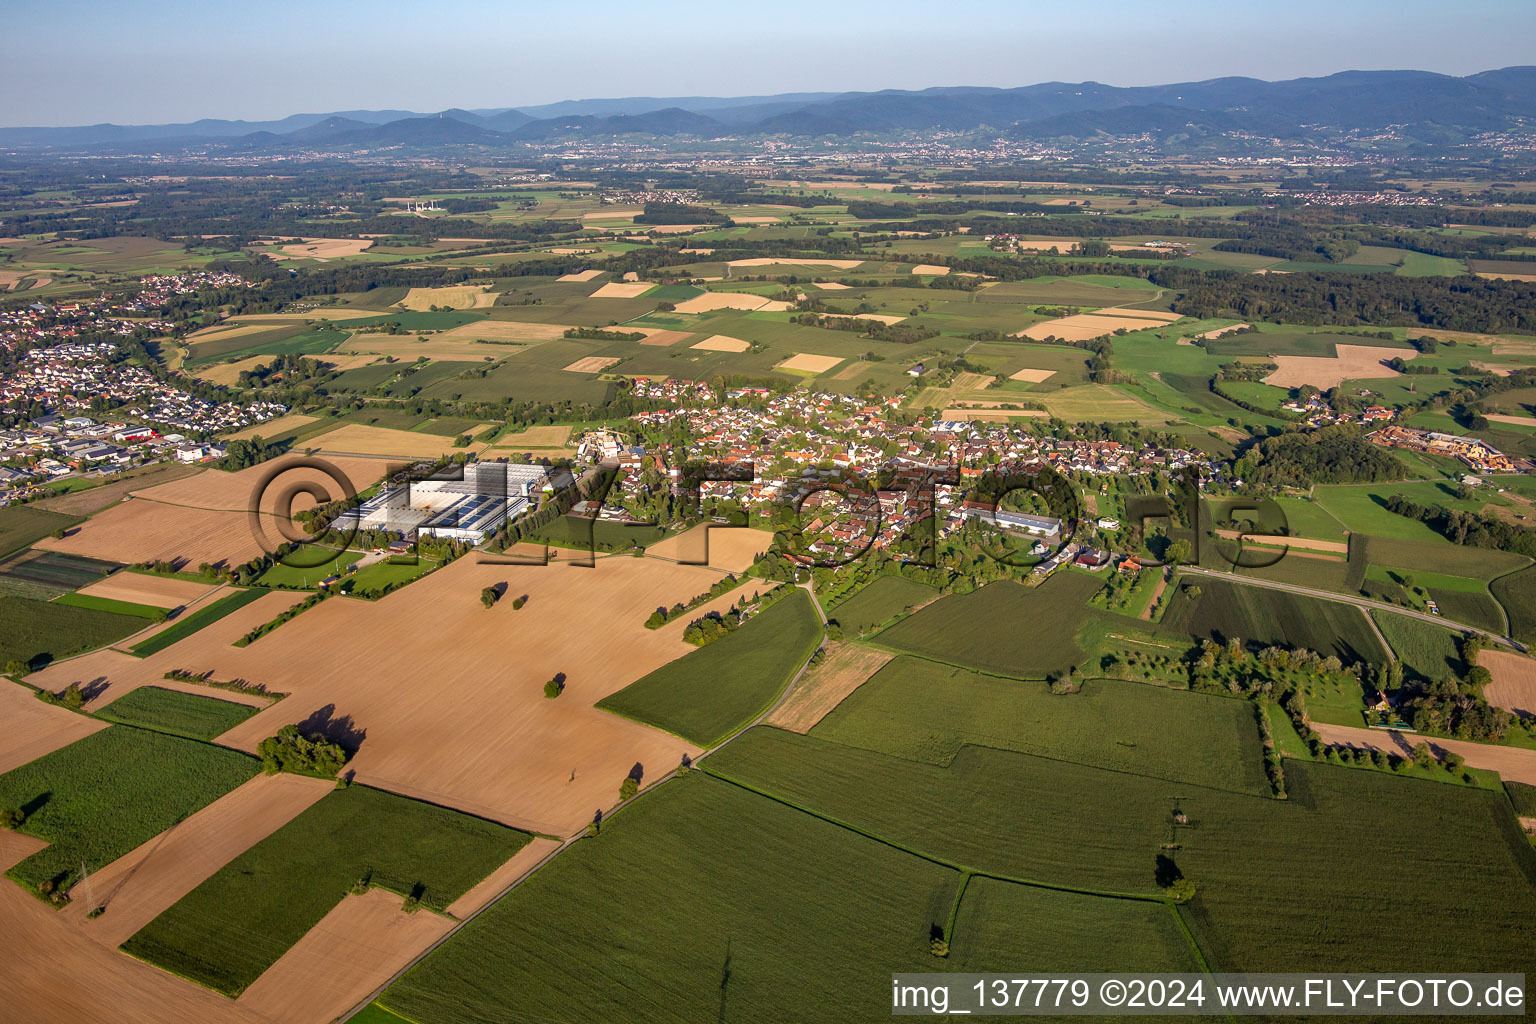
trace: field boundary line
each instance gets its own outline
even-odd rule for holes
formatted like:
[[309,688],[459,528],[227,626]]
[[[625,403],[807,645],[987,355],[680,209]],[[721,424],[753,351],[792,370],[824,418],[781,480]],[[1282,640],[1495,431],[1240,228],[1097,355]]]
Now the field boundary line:
[[1141,894],[1111,890],[1098,890],[1022,878],[961,864],[908,846],[834,817],[805,807],[790,800],[729,776],[716,769],[700,767],[701,772],[726,784],[732,785],[896,850],[965,875],[982,877],[1036,888],[1100,898],[1168,904],[1167,898],[1151,894]]

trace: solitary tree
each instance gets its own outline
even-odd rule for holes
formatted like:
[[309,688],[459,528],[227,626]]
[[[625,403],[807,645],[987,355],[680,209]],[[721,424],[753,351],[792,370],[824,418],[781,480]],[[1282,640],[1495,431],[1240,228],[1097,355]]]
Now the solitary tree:
[[494,606],[499,599],[500,594],[497,588],[493,586],[487,586],[481,590],[481,601],[484,608],[488,609]]

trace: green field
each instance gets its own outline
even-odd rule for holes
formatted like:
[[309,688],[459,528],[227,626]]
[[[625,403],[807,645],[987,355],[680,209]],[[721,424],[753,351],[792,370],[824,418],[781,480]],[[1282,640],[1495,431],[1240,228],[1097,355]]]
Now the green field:
[[335,551],[331,548],[307,546],[293,553],[291,559],[294,564],[276,564],[262,574],[255,582],[259,586],[298,589],[316,589],[321,579],[341,572],[364,556],[364,552],[357,550]]
[[967,885],[958,913],[946,969],[969,972],[1011,972],[1023,970],[1194,972],[1202,968],[1174,910],[1162,902],[1104,899],[975,876]]
[[760,725],[703,761],[704,770],[918,852],[978,871],[1036,883],[1118,893],[1156,894],[1156,853],[1172,837],[1172,814],[1183,795],[1198,792],[1222,799],[1257,800],[1262,799],[1055,759],[980,746],[965,746],[948,766],[926,764]]
[[1213,639],[1223,643],[1237,637],[1251,645],[1274,645],[1311,650],[1325,656],[1335,655],[1347,663],[1359,660],[1377,664],[1387,656],[1359,607],[1256,586],[1229,583],[1209,577],[1201,577],[1193,581],[1203,592],[1186,614],[1180,614],[1180,604],[1172,601],[1163,625],[1180,627],[1197,639]]
[[487,1021],[642,1021],[663,1024],[716,1020],[768,1021],[865,1019],[873,1006],[885,1014],[889,972],[944,969],[928,952],[930,930],[947,922],[960,873],[865,838],[734,786],[694,773],[639,801],[603,824],[600,836],[579,842],[481,915],[384,993],[379,1002],[418,1024],[470,1024]]
[[[1231,800],[1213,804],[1198,796],[1186,801],[1193,828],[1181,829],[1178,865],[1200,892],[1185,914],[1215,971],[1292,971],[1314,969],[1317,963],[1348,962],[1368,949],[1375,970],[1477,970],[1479,964],[1529,960],[1528,920],[1536,910],[1536,853],[1520,833],[1505,797],[1499,792],[1396,778],[1384,773],[1286,760],[1288,801]],[[1382,871],[1382,865],[1421,865],[1419,870]]]
[[1038,678],[1077,665],[1085,656],[1072,637],[1092,613],[1085,602],[1103,586],[1100,578],[1062,570],[1034,588],[1003,580],[969,594],[948,596],[876,635],[879,646],[985,671],[1026,678]]
[[131,648],[131,653],[139,657],[144,657],[164,649],[267,594],[259,587],[245,590],[240,590],[176,619],[173,624]]
[[1052,694],[1043,683],[1003,679],[903,656],[889,663],[850,695],[813,729],[812,736],[929,764],[946,765],[968,744],[1040,755],[1098,767],[1262,795],[1270,792],[1262,767],[1262,750],[1252,707],[1244,701],[1113,680],[1092,680],[1079,693]]
[[908,612],[940,596],[935,588],[897,576],[882,576],[859,590],[851,597],[828,610],[829,619],[840,624],[846,635],[853,637],[881,627],[896,616]]
[[6,626],[0,633],[0,666],[17,659],[37,670],[54,660],[112,643],[145,628],[147,624],[143,618],[86,607],[0,595],[0,621]]
[[57,530],[69,528],[82,521],[79,517],[65,515],[23,505],[11,505],[0,509],[0,559],[4,559],[37,541],[52,534]]
[[332,792],[229,863],[128,940],[122,947],[134,956],[235,997],[337,904],[360,879],[403,895],[417,895],[424,906],[442,910],[530,841],[528,834],[458,812],[358,785]]
[[258,712],[258,708],[212,697],[186,693],[157,686],[145,686],[134,690],[95,713],[97,717],[113,722],[132,725],[198,740],[212,740]]
[[1490,585],[1490,590],[1503,606],[1508,614],[1510,622],[1510,636],[1525,643],[1536,643],[1536,567],[1530,567],[1495,580]]
[[64,889],[75,880],[83,860],[90,871],[104,867],[256,775],[261,767],[254,758],[238,752],[153,731],[116,725],[97,732],[0,776],[0,807],[20,807],[27,816],[21,831],[48,840],[51,845],[22,861],[7,873],[13,879],[33,889],[48,881]]
[[1450,629],[1407,616],[1381,611],[1372,611],[1371,615],[1401,661],[1408,676],[1431,680],[1454,679],[1461,674],[1462,664],[1457,653],[1456,634]]
[[664,666],[598,702],[598,707],[666,730],[703,747],[712,746],[768,708],[819,643],[823,633],[808,594],[797,590],[748,620],[735,631]]
[[76,593],[67,593],[57,598],[53,603],[57,605],[89,609],[162,622],[167,616],[167,610],[159,607]]

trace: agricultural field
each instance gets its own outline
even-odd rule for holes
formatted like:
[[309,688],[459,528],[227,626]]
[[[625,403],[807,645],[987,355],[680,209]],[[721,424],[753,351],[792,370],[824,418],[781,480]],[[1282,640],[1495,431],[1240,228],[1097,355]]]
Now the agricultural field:
[[380,1004],[420,1024],[462,1024],[499,1017],[692,1021],[719,1014],[723,997],[728,1017],[755,1020],[859,1015],[869,1003],[865,990],[871,972],[930,969],[929,931],[944,924],[957,891],[960,873],[863,837],[716,779],[690,774],[604,823],[599,838],[581,841],[485,912],[383,994]]
[[144,628],[148,623],[141,617],[93,608],[0,595],[0,620],[6,624],[0,635],[0,664],[21,661],[36,670],[56,660],[112,643]]
[[258,709],[245,704],[153,686],[146,686],[134,690],[97,711],[96,716],[111,722],[128,725],[198,740],[211,740],[255,714]]
[[15,505],[0,508],[0,559],[6,558],[59,530],[66,530],[80,522],[78,517],[56,513],[25,505]]
[[1428,680],[1454,679],[1463,674],[1464,668],[1457,653],[1456,634],[1449,629],[1406,616],[1382,611],[1372,611],[1371,615],[1404,667],[1407,676]]
[[441,912],[530,840],[526,834],[464,814],[355,784],[328,794],[284,826],[237,857],[123,944],[128,953],[231,996],[239,995],[359,883],[420,901],[422,913]]
[[101,578],[118,567],[116,563],[47,551],[23,553],[0,566],[0,593],[43,600],[50,600],[80,588],[91,589],[107,582]]
[[253,588],[244,590],[235,590],[227,595],[173,620],[168,627],[155,633],[133,646],[132,653],[142,658],[160,652],[266,595],[262,589]]
[[1052,757],[1098,767],[1262,795],[1269,793],[1253,710],[1247,702],[1107,679],[1087,681],[1078,693],[1054,694],[1042,683],[997,678],[910,657],[898,657],[875,674],[810,731],[815,737],[930,764],[948,765],[966,744]]
[[20,831],[47,840],[50,845],[10,869],[9,877],[35,891],[47,886],[65,891],[78,880],[82,861],[89,870],[108,864],[258,773],[260,763],[245,754],[146,729],[114,724],[0,776],[0,806],[21,808],[26,817]]
[[873,640],[879,646],[996,674],[1038,679],[1052,672],[1062,672],[1080,663],[1085,655],[1072,638],[1092,614],[1086,602],[1102,585],[1102,579],[1075,572],[1058,572],[1036,588],[1007,581],[994,583],[966,595],[951,595],[879,633]]
[[896,576],[882,576],[857,591],[854,595],[832,607],[828,612],[829,619],[837,622],[848,636],[854,637],[877,630],[898,616],[912,612],[939,598],[941,594],[932,587]]
[[727,635],[686,656],[664,666],[597,703],[597,707],[669,731],[704,748],[713,745],[769,707],[821,640],[821,629],[808,594],[798,591],[780,599]]
[[1339,657],[1345,664],[1361,661],[1378,664],[1387,656],[1360,607],[1260,587],[1231,584],[1204,576],[1196,582],[1202,592],[1185,614],[1175,619],[1172,607],[1164,623],[1175,625],[1197,639],[1212,639],[1224,643],[1236,637],[1251,645],[1301,648]]

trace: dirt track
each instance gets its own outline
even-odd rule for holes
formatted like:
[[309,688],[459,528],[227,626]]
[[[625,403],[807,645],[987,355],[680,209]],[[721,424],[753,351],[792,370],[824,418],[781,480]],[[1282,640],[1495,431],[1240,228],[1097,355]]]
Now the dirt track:
[[77,899],[61,912],[72,924],[108,947],[115,948],[234,858],[276,830],[335,788],[328,780],[283,774],[271,776],[260,775],[201,809],[177,825],[89,876],[96,904],[107,906],[106,914],[89,920],[90,907],[85,899]]

